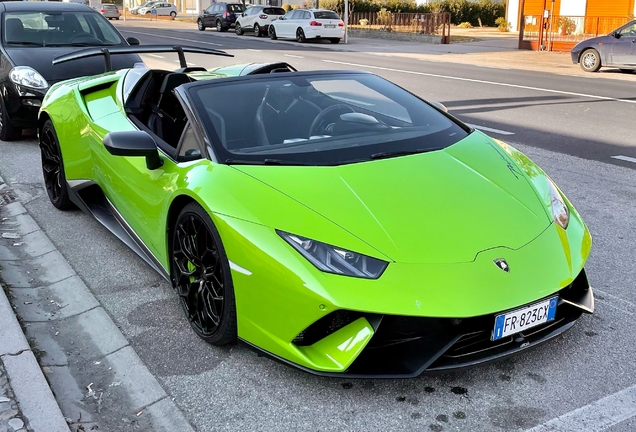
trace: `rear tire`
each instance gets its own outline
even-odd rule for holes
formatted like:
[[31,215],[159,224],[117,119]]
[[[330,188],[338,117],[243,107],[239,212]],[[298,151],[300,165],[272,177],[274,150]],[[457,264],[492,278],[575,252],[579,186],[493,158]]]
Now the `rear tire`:
[[236,23],[235,26],[235,33],[238,35],[243,35],[244,33],[244,32],[240,24],[238,23]]
[[340,38],[331,38],[330,41],[333,44],[338,44],[340,42]]
[[55,129],[51,120],[47,120],[41,130],[39,138],[39,145],[41,152],[42,168],[45,186],[47,193],[52,204],[60,210],[68,210],[75,207],[69,196],[68,184],[65,176],[63,159]]
[[217,20],[216,23],[216,28],[217,32],[223,32],[228,30],[224,28],[223,28],[222,24],[220,20]]
[[197,22],[197,27],[199,31],[205,31],[206,28],[201,19],[198,19]]
[[253,29],[254,29],[254,33],[256,37],[260,37],[262,34],[262,30],[259,24],[255,23]]
[[21,137],[22,129],[14,127],[10,123],[8,115],[5,106],[3,98],[0,102],[0,140],[5,141],[13,141],[18,139]]
[[115,20],[119,20],[119,17],[116,17]]
[[170,11],[170,16],[174,19],[177,15],[177,13],[173,11],[171,13]]
[[304,32],[302,28],[298,28],[296,34],[296,38],[297,42],[302,43],[306,42],[306,38]]
[[276,32],[274,26],[270,24],[268,31],[268,34],[271,40],[276,40],[277,38]]
[[213,345],[220,346],[235,342],[237,335],[236,305],[229,263],[218,232],[208,214],[198,203],[193,202],[188,204],[182,209],[172,230],[172,240],[170,248],[171,278],[191,327],[200,338]]
[[599,53],[594,49],[588,49],[583,52],[580,58],[580,65],[583,70],[587,72],[597,72],[601,67],[601,61]]

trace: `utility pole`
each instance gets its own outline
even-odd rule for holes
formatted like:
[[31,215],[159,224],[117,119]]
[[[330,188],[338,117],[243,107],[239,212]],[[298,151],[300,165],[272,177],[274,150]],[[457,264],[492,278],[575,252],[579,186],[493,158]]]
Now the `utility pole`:
[[345,30],[344,37],[344,44],[348,43],[348,32],[349,12],[349,0],[344,0],[344,32]]
[[520,17],[519,30],[518,49],[521,49],[524,36],[525,20],[525,16],[524,12],[525,6],[525,0],[521,0],[520,3]]

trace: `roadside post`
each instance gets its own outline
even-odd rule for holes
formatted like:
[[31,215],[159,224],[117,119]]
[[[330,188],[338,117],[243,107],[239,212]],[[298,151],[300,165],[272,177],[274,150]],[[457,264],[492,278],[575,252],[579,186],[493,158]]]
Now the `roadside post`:
[[344,0],[344,32],[345,30],[344,37],[344,44],[348,43],[348,32],[349,12],[349,0]]
[[157,10],[153,8],[152,10],[151,8],[151,14],[154,15],[154,19],[157,20],[158,20]]

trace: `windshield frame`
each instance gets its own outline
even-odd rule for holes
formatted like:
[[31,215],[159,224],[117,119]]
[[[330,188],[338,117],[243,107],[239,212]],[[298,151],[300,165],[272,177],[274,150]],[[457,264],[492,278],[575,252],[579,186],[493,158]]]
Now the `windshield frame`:
[[[269,74],[218,78],[210,80],[195,81],[178,87],[176,91],[196,118],[205,136],[206,147],[212,161],[223,164],[242,164],[265,165],[270,161],[278,165],[294,165],[331,166],[344,165],[373,160],[372,155],[376,153],[391,152],[391,141],[368,145],[370,151],[368,157],[360,158],[341,159],[336,162],[317,161],[309,164],[303,157],[307,152],[290,153],[284,156],[293,156],[278,158],[282,154],[256,153],[235,153],[225,148],[215,131],[214,127],[206,117],[206,108],[200,98],[196,96],[197,89],[204,86],[208,87],[221,86],[229,84],[234,85],[242,81],[251,82],[258,80],[286,79],[303,78],[317,78],[335,76],[371,76],[378,77],[433,109],[436,113],[449,120],[452,127],[456,127],[466,135],[449,144],[440,146],[438,142],[434,142],[424,147],[421,152],[432,151],[448,147],[462,140],[475,130],[445,111],[391,81],[370,72],[355,70],[330,70],[325,71],[281,72],[273,76]],[[350,146],[325,150],[318,153],[325,153],[332,150],[339,151],[347,150]],[[377,147],[373,152],[371,147]],[[297,147],[292,144],[289,148]],[[351,139],[358,139],[352,135]],[[269,160],[268,156],[274,158]],[[444,131],[436,131],[440,133]]]
[[[45,10],[31,10],[3,11],[0,17],[0,36],[3,47],[37,48],[48,47],[98,46],[126,46],[128,44],[123,36],[101,13],[91,9],[78,11],[72,10],[53,11]],[[99,26],[100,22],[104,27],[109,28],[109,32],[117,38],[118,42],[114,43],[108,40],[104,40],[101,44],[71,44],[67,42],[57,42],[53,41],[50,43],[43,40],[41,44],[35,41],[29,41],[25,40],[19,41],[8,41],[6,35],[7,28],[6,23],[7,19],[12,18],[17,18],[21,15],[32,15],[32,14],[55,15],[71,15],[75,16],[80,15],[84,16],[92,31],[96,31],[92,26]],[[94,23],[89,23],[89,17],[94,20]],[[98,28],[99,31],[104,37],[102,28]]]

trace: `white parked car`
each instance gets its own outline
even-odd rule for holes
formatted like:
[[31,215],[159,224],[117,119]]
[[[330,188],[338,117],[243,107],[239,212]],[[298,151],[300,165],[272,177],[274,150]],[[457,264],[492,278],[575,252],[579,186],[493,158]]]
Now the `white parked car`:
[[151,14],[155,11],[157,15],[164,16],[169,16],[176,17],[177,13],[177,9],[175,5],[170,3],[164,2],[157,2],[148,7],[140,8],[138,12],[140,15]]
[[155,3],[157,3],[157,1],[147,1],[137,6],[130,8],[131,15],[132,14],[138,14],[140,9],[148,8],[152,6]]
[[280,7],[275,7],[263,5],[249,7],[241,14],[238,17],[235,24],[235,31],[237,35],[242,35],[244,32],[253,31],[256,37],[268,34],[268,29],[271,22],[280,18],[286,14],[285,10]]
[[328,39],[334,44],[339,43],[344,36],[344,24],[339,15],[333,11],[321,9],[296,9],[291,11],[279,19],[274,21],[270,24],[268,33],[271,39],[284,38],[294,38],[299,42],[304,42],[308,39]]

